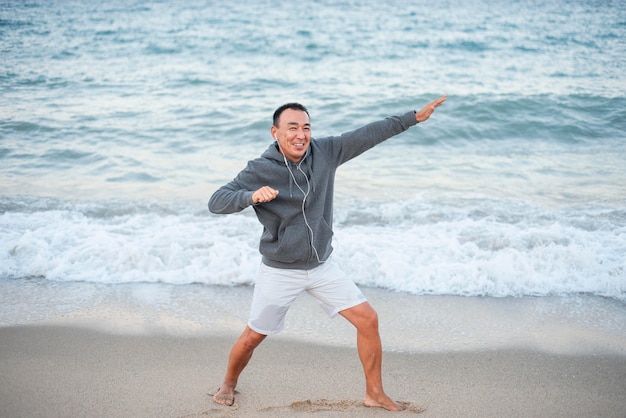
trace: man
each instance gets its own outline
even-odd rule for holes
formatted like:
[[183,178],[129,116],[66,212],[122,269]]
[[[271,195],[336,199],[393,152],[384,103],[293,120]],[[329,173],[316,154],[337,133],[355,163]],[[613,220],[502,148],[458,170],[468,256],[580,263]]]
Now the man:
[[256,282],[248,325],[232,347],[224,380],[220,388],[213,398],[216,403],[229,406],[233,405],[235,388],[239,377],[257,347],[267,336],[282,331],[285,316],[291,304],[301,292],[306,291],[316,299],[331,317],[340,314],[356,327],[358,352],[364,370],[366,381],[365,406],[401,411],[403,407],[386,395],[382,382],[382,346],[379,334],[377,314],[356,285],[337,268],[330,257],[331,253],[334,178],[338,166],[387,139],[430,117],[434,110],[446,100],[444,96],[424,106],[419,112],[412,111],[400,116],[390,117],[336,137],[311,139],[311,127],[308,109],[297,103],[287,103],[275,111],[270,132],[275,141],[260,157],[252,161],[229,183],[217,190],[209,200],[209,209],[215,213],[227,214],[237,212],[251,205],[264,228],[260,243],[262,262]]

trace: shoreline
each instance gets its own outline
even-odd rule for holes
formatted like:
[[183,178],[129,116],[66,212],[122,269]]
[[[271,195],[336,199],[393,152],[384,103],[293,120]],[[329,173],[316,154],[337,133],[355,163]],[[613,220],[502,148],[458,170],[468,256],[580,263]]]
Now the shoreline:
[[[504,350],[525,350],[561,354],[611,354],[626,356],[626,304],[620,301],[589,295],[506,298],[447,296],[420,296],[361,286],[362,290],[379,315],[380,327],[383,349],[390,352],[427,353]],[[26,279],[22,280],[0,280],[0,327],[22,325],[62,325],[77,326],[115,334],[168,335],[183,337],[226,336],[234,340],[246,325],[253,290],[252,286],[171,285],[155,283],[107,284]],[[355,339],[353,327],[339,317],[331,319],[321,310],[315,300],[307,295],[301,295],[287,314],[285,329],[274,338],[335,347],[354,347]]]

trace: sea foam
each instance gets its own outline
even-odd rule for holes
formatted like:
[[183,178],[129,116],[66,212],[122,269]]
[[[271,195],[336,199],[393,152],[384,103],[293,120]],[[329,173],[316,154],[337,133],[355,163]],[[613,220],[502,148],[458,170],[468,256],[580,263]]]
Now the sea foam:
[[[516,202],[492,199],[460,200],[454,204],[416,199],[401,202],[359,205],[336,209],[334,258],[358,284],[416,294],[510,296],[537,296],[588,293],[624,300],[626,281],[623,256],[626,252],[625,212],[620,210],[547,209]],[[48,208],[20,212],[14,209],[0,215],[2,236],[0,278],[40,277],[56,281],[81,281],[101,283],[159,282],[173,284],[199,283],[230,286],[253,284],[260,260],[258,242],[262,229],[251,210],[227,216],[210,214],[205,208],[153,206],[138,208],[118,202],[74,203],[56,201]]]

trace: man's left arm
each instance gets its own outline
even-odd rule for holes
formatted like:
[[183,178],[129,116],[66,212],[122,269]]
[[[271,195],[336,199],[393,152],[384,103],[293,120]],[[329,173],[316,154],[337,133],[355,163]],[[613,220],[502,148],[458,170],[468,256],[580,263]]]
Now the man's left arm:
[[439,107],[446,100],[446,96],[443,96],[427,104],[420,111],[411,111],[399,116],[391,116],[379,121],[373,122],[366,125],[353,131],[342,134],[338,139],[341,141],[341,151],[339,157],[339,164],[346,162],[378,144],[409,129],[410,127],[428,120],[437,107]]

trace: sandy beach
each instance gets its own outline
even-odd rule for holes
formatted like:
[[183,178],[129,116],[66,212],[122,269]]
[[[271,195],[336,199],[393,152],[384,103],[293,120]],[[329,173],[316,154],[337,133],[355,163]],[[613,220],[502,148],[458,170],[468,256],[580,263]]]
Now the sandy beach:
[[572,355],[552,354],[535,350],[496,350],[429,353],[385,352],[384,371],[387,392],[408,408],[402,413],[392,413],[362,406],[363,378],[355,349],[298,342],[278,336],[263,343],[240,380],[235,406],[227,407],[214,404],[208,394],[219,387],[232,337],[221,335],[185,336],[104,332],[66,321],[62,324],[11,326],[0,328],[0,416],[5,417],[264,417],[316,416],[321,417],[424,416],[429,417],[626,417],[626,357],[618,354],[594,354]]
[[210,396],[221,384],[230,347],[245,325],[253,288],[249,286],[232,287],[149,284],[106,285],[74,282],[59,283],[36,279],[0,282],[0,413],[0,417],[291,417],[295,416],[340,417],[418,416],[435,417],[626,417],[626,311],[621,301],[592,296],[525,298],[494,298],[443,296],[419,296],[373,288],[362,289],[378,312],[384,349],[383,371],[386,393],[407,407],[405,412],[395,413],[363,407],[364,380],[355,345],[355,330],[342,318],[329,319],[311,297],[303,295],[291,306],[284,331],[262,343],[241,377],[234,407],[215,405]]

